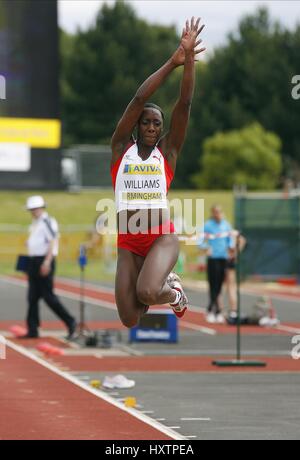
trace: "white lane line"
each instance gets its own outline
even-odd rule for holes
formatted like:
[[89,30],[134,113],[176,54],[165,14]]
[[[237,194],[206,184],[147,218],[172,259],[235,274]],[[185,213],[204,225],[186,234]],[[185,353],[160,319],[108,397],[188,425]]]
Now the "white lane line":
[[155,411],[147,410],[143,411],[145,410],[141,411],[143,414],[153,414],[154,412]]
[[[95,299],[85,295],[85,301],[89,304],[103,307],[112,310],[116,311],[117,309],[115,304],[114,303]],[[77,301],[80,300],[80,295],[67,292],[64,290],[59,288],[55,288],[55,292],[60,296],[66,298]],[[23,280],[19,280],[11,279],[8,277],[6,278],[0,277],[0,281],[3,281],[9,283],[13,285],[24,287],[27,287],[27,282]]]
[[[251,297],[255,297],[259,295],[267,295],[278,300],[284,300],[291,303],[297,303],[299,299],[299,296],[291,297],[287,295],[275,292],[268,292],[257,290],[252,290],[248,288],[242,289],[241,293]],[[85,284],[87,288],[93,289],[97,292],[103,292],[110,293],[114,294],[114,288],[110,288],[106,286],[100,286],[86,282]],[[79,287],[79,283],[77,281],[68,279],[68,278],[59,277],[58,280],[64,283],[77,288]],[[201,289],[193,287],[187,286],[185,287],[195,292],[208,292],[208,287],[203,286]],[[206,312],[206,308],[190,305],[190,311],[197,312]],[[6,282],[10,282],[13,278],[7,275],[0,275],[0,281]],[[24,281],[23,279],[19,281]]]
[[195,435],[188,435],[190,436],[185,436],[185,437],[190,439],[197,438],[197,436]]
[[217,334],[217,331],[213,329],[201,326],[196,325],[192,323],[182,320],[181,320],[179,324],[193,330],[207,334],[213,336]]
[[164,418],[156,418],[157,421],[166,421],[166,419]]
[[[187,321],[181,320],[180,324],[190,329],[207,334],[213,336],[217,334],[217,331],[214,329],[196,325]],[[117,311],[115,303],[95,299],[90,297],[86,295],[85,299],[88,304],[102,307],[110,310]],[[8,277],[4,276],[0,276],[0,281],[12,284],[18,286],[27,287],[27,282],[23,280],[18,280]],[[67,292],[59,288],[55,288],[56,293],[62,297],[77,301],[81,298],[78,294],[74,294]],[[288,326],[282,324],[270,329],[280,330],[297,334],[300,334],[300,329],[295,328]],[[202,313],[206,310],[200,307],[191,306],[190,311],[198,313]],[[140,354],[137,350],[134,354]],[[78,287],[78,283],[77,286],[74,282],[74,286]],[[130,351],[133,353],[133,350]]]
[[[297,293],[296,296],[291,296],[288,294],[274,291],[270,291],[266,289],[258,289],[247,287],[241,287],[241,294],[251,297],[254,297],[266,295],[273,298],[277,300],[284,300],[291,303],[297,303],[300,297]],[[195,292],[207,293],[209,288],[208,289],[208,285],[204,284],[202,286],[192,285],[189,281],[182,284],[186,285],[184,286],[187,290],[191,290]]]
[[136,350],[129,346],[124,344],[119,344],[118,347],[122,350],[132,355],[137,356],[144,356],[144,353],[138,350]]
[[300,329],[295,328],[288,326],[283,325],[279,325],[274,328],[277,329],[287,332],[295,333],[296,334],[300,334]]
[[60,370],[51,364],[36,356],[32,352],[28,351],[8,340],[7,340],[5,345],[24,356],[41,365],[50,371],[80,388],[92,394],[96,397],[107,402],[138,419],[148,425],[165,434],[175,440],[185,440],[187,438],[163,425],[146,415],[132,408],[125,407],[124,405],[100,390],[96,390],[90,387],[85,383],[66,372]]
[[178,426],[168,426],[168,428],[173,429],[179,429],[182,427]]
[[182,418],[179,420],[186,421],[211,421],[211,418],[200,418],[184,417],[186,418]]
[[[103,292],[113,294],[115,292],[114,288],[106,286],[94,284],[89,282],[85,282],[85,286],[90,289],[93,289],[98,292]],[[267,294],[280,300],[284,299],[291,302],[297,302],[297,297],[293,298],[289,297],[285,297],[286,295],[279,292],[274,292]],[[257,290],[249,288],[242,289],[241,292],[249,296],[254,297],[258,295],[266,294],[265,291]],[[71,286],[78,288],[79,284],[77,281],[69,279],[70,278],[59,277],[59,281]],[[187,289],[204,292],[204,293],[208,291],[208,285],[204,285],[199,289],[195,290],[196,287],[186,286]],[[200,311],[205,313],[206,309],[198,306],[190,305],[190,311],[198,312]],[[7,278],[4,274],[1,278]]]
[[205,308],[193,305],[189,305],[189,311],[195,312],[197,313],[201,312],[199,313],[204,313],[204,314],[208,311]]
[[[90,289],[94,289],[95,291],[99,291],[111,294],[114,294],[115,292],[114,288],[112,288],[105,286],[100,285],[102,286],[97,285],[87,282],[85,282],[85,286]],[[62,277],[59,277],[59,281],[71,286],[77,287],[78,288],[79,287],[79,283],[77,281]]]
[[[103,307],[112,310],[117,311],[116,305],[114,303],[95,299],[85,295],[85,301],[89,304]],[[215,335],[217,331],[205,327],[197,326],[191,323],[185,321],[181,321],[181,324],[190,329],[194,330],[211,335]],[[55,292],[60,296],[69,299],[78,301],[81,297],[77,294],[67,293],[63,290],[59,288],[55,288]],[[7,277],[5,281],[14,285],[26,287],[28,283],[23,280],[19,280],[11,279]],[[145,354],[143,353],[137,351],[133,353],[138,355],[137,356],[141,353],[141,355]],[[132,354],[134,350],[130,349],[130,351]]]
[[296,296],[290,296],[287,294],[282,293],[278,292],[261,291],[249,290],[248,289],[244,290],[242,288],[241,292],[242,294],[253,297],[260,296],[267,296],[277,300],[283,300],[291,303],[295,303],[299,302],[299,297],[298,293]]

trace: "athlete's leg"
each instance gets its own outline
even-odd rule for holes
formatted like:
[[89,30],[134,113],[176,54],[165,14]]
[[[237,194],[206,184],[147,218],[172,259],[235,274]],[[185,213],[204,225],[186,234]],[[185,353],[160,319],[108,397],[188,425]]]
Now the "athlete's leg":
[[207,261],[207,278],[209,286],[209,304],[207,308],[208,313],[215,313],[217,295],[216,294],[216,282],[217,278],[216,267],[216,260],[212,258],[208,258]]
[[219,314],[221,311],[218,301],[218,299],[222,289],[222,287],[224,283],[226,271],[226,259],[217,259],[216,262],[216,271],[217,275],[216,282],[216,298],[215,302],[217,310],[215,314]]
[[156,241],[155,241],[146,257],[138,278],[136,288],[137,296],[140,302],[149,305],[169,303],[173,303],[176,298],[176,292],[165,281],[175,265],[179,254],[179,244],[178,237],[174,234],[161,235]]
[[138,300],[136,290],[137,280],[142,266],[144,262],[144,258],[122,248],[118,248],[118,258],[115,285],[115,290],[116,302],[120,318],[123,324],[129,328],[134,326],[138,323],[141,316],[145,313],[146,307],[143,303]]

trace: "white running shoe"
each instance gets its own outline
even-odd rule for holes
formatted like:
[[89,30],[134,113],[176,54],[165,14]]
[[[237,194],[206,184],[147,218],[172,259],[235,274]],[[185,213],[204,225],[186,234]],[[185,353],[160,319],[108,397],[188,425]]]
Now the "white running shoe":
[[206,316],[206,321],[211,324],[217,323],[216,322],[216,317],[213,313],[209,312]]
[[219,324],[223,324],[225,323],[225,319],[223,315],[223,314],[220,313],[216,315],[216,323]]
[[126,389],[133,388],[135,385],[135,381],[127,379],[125,376],[121,375],[117,375],[112,377],[107,375],[104,379],[103,383],[103,387],[109,389]]
[[175,273],[171,272],[168,277],[167,279],[167,283],[172,289],[176,290],[181,294],[180,298],[178,302],[174,304],[170,303],[171,308],[172,307],[173,311],[178,318],[182,318],[186,311],[188,306],[188,300],[185,294],[181,284],[181,280],[179,276]]

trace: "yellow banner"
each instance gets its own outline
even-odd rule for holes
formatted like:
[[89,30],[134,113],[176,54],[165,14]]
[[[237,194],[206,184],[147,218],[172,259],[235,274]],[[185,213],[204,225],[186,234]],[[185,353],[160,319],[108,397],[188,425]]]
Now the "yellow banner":
[[54,119],[36,119],[14,118],[0,118],[0,142],[7,143],[21,143],[30,145],[33,148],[59,148],[61,143],[61,121]]

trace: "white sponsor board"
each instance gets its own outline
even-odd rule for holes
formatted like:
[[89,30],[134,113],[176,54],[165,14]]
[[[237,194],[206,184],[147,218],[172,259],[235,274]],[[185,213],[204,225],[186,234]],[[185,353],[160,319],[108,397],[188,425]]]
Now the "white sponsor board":
[[30,170],[31,166],[31,150],[29,145],[20,143],[13,144],[11,143],[0,143],[0,171],[14,172],[17,171],[25,172]]

